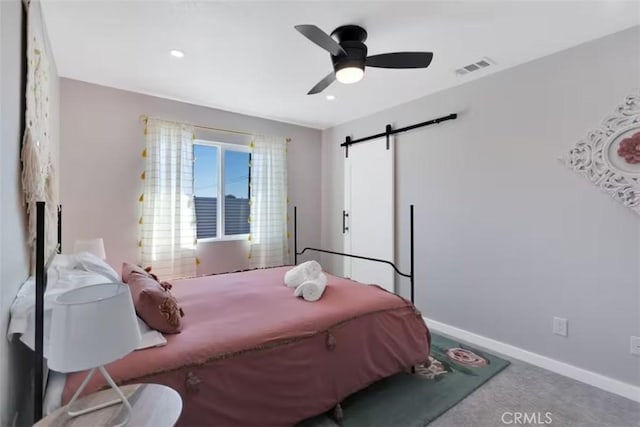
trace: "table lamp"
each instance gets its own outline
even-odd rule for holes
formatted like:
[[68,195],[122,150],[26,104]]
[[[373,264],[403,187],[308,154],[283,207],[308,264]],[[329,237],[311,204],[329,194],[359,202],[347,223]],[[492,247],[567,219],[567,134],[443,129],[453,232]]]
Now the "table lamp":
[[[125,420],[120,426],[127,423],[131,415],[131,405],[103,366],[120,358],[131,352],[139,345],[140,337],[136,316],[129,287],[121,283],[105,283],[77,288],[66,292],[58,296],[53,307],[48,355],[47,356],[49,369],[63,373],[90,370],[67,406],[67,413],[71,418],[116,404],[122,403],[127,411]],[[93,375],[97,368],[120,398],[89,408],[74,411],[73,405]]]
[[106,255],[103,238],[96,238],[94,239],[76,240],[74,243],[74,252],[77,253],[86,251],[91,253],[104,260],[106,259]]

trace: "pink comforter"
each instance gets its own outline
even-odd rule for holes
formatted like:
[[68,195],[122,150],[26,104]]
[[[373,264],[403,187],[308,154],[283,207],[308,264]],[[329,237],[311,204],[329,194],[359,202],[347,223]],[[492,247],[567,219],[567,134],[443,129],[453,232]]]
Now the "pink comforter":
[[[308,302],[293,296],[293,289],[283,286],[283,276],[289,267],[283,267],[176,281],[172,290],[185,312],[183,332],[166,336],[168,344],[163,347],[136,351],[106,367],[117,383],[158,383],[170,386],[181,394],[184,406],[179,425],[250,426],[291,425],[305,418],[327,411],[349,395],[384,377],[428,360],[430,335],[421,317],[409,302],[382,289],[331,276],[323,296],[318,302]],[[68,402],[84,377],[84,372],[68,375],[62,402]],[[103,387],[105,383],[100,375],[95,375],[86,389],[87,394]]]

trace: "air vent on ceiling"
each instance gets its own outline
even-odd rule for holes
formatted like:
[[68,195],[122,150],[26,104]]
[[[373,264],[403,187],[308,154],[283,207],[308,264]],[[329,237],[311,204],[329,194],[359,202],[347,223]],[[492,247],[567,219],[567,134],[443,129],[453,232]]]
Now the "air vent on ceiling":
[[476,62],[466,65],[455,70],[455,74],[459,76],[463,76],[476,71],[486,68],[490,66],[495,65],[495,61],[494,61],[487,57],[483,57]]

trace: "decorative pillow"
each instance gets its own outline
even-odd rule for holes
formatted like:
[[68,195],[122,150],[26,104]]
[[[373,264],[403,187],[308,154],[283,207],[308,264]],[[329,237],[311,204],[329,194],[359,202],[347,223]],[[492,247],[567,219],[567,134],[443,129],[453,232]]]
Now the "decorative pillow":
[[128,279],[130,275],[134,272],[148,277],[151,277],[144,268],[134,264],[123,262],[122,267],[122,280],[124,283],[128,283]]
[[164,333],[170,334],[175,333],[179,333],[182,329],[181,319],[182,315],[182,311],[179,307],[176,300],[169,291],[147,288],[140,293],[138,306],[135,308],[140,310],[141,316],[150,327]]
[[178,333],[182,330],[181,318],[183,314],[175,299],[170,292],[154,279],[148,275],[147,271],[141,270],[143,272],[133,271],[122,279],[126,279],[130,289],[137,314],[152,328],[164,333]]
[[164,281],[160,282],[158,276],[151,272],[152,268],[149,266],[144,268],[138,265],[131,264],[123,261],[122,270],[122,279],[123,283],[127,283],[128,278],[130,274],[135,273],[145,275],[155,280],[166,290],[172,289],[172,284],[168,282]]

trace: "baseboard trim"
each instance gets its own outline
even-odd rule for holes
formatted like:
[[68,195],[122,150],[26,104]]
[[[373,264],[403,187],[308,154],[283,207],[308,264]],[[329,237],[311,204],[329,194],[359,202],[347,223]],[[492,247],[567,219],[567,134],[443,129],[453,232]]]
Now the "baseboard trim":
[[431,319],[424,317],[426,323],[432,330],[461,340],[523,361],[550,371],[599,388],[635,401],[640,402],[640,387],[636,386],[578,367],[508,344]]

